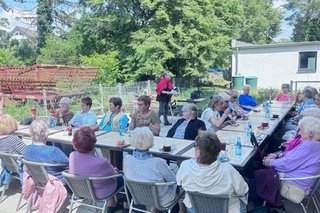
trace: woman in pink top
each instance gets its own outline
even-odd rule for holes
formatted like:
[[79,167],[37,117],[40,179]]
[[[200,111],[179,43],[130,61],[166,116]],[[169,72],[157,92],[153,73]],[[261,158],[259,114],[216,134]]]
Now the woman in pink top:
[[281,85],[282,92],[278,94],[275,98],[276,101],[295,101],[295,96],[289,93],[290,89],[290,85],[286,83],[285,83]]

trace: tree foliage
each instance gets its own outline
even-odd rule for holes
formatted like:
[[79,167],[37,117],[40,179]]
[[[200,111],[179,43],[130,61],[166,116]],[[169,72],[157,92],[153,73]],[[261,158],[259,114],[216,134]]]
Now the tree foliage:
[[45,47],[40,50],[40,54],[38,57],[38,63],[43,64],[53,64],[72,65],[76,65],[80,63],[79,53],[79,49],[82,42],[81,38],[76,34],[74,34],[70,33],[68,37],[66,39],[62,39],[59,37],[55,35],[49,35],[46,40],[46,44]]
[[273,8],[272,1],[268,0],[240,0],[244,10],[244,19],[241,25],[240,30],[240,35],[239,40],[250,43],[259,44],[271,43],[273,38],[275,38],[280,32],[280,22],[282,18],[282,13],[280,10]]
[[123,79],[121,79],[122,75],[119,69],[118,63],[119,64],[117,57],[118,53],[114,51],[107,54],[93,54],[93,55],[89,57],[85,56],[81,57],[81,63],[85,65],[99,68],[99,72],[97,77],[97,81],[101,83],[106,83],[109,85],[114,85],[116,82],[123,81]]
[[320,0],[288,0],[288,3],[284,7],[292,13],[287,19],[292,26],[294,27],[293,32],[292,41],[320,41]]
[[20,66],[24,65],[22,61],[21,61],[13,54],[15,50],[15,47],[10,47],[8,48],[4,48],[0,49],[0,66]]

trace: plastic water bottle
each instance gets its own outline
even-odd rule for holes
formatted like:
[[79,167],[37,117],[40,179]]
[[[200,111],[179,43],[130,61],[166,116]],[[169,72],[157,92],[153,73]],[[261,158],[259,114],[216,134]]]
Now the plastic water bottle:
[[251,121],[249,121],[246,128],[246,134],[249,138],[251,136],[252,128],[252,126]]
[[241,138],[239,137],[237,137],[236,145],[235,149],[235,153],[236,157],[241,157],[242,153]]
[[51,116],[50,119],[49,123],[50,121],[49,126],[49,128],[53,128],[57,126],[56,125],[55,120],[53,116]]
[[267,103],[265,107],[265,117],[266,119],[270,119],[271,115],[270,109],[270,105]]

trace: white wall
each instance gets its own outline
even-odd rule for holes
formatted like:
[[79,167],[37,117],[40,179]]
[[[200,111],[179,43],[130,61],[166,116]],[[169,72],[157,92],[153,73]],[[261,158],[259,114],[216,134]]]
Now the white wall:
[[[238,73],[244,76],[258,76],[258,88],[280,88],[282,83],[288,83],[292,80],[295,81],[300,80],[313,81],[317,80],[320,81],[320,45],[315,45],[311,46],[300,46],[257,48],[239,48],[238,53]],[[305,51],[317,51],[317,71],[314,73],[298,73],[299,57],[299,52],[303,52]],[[235,49],[232,59],[232,74],[235,75],[236,70]],[[306,86],[306,84],[301,84],[300,88]],[[319,89],[320,83],[315,86]]]

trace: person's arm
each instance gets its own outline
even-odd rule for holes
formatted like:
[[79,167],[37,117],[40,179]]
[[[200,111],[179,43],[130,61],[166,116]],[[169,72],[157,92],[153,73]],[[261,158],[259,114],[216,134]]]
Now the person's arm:
[[163,159],[159,159],[159,167],[157,167],[161,172],[163,176],[165,181],[168,182],[176,182],[176,178],[172,171],[171,171],[169,167]]
[[67,156],[58,148],[54,147],[56,148],[54,151],[54,155],[52,156],[55,163],[59,163],[69,165],[69,160]]
[[125,130],[128,126],[128,120],[129,122],[127,115],[123,115],[119,122],[120,122],[120,129]]
[[227,108],[221,117],[213,116],[211,117],[209,121],[212,125],[213,126],[217,128],[219,128],[223,127],[223,125],[225,121],[228,116],[228,114],[230,114],[231,113],[230,108]]
[[131,120],[129,124],[129,129],[132,130],[136,127],[136,119],[137,115],[138,114],[135,113],[131,114]]
[[152,124],[150,121],[150,124],[148,126],[154,135],[159,135],[160,131],[160,124]]
[[95,112],[91,111],[90,111],[86,117],[86,120],[84,124],[82,125],[87,126],[96,125],[97,121],[97,117]]
[[247,184],[244,180],[242,176],[240,175],[238,171],[237,171],[233,168],[231,169],[234,169],[232,176],[233,184],[236,196],[237,195],[245,195],[248,191],[249,189]]

